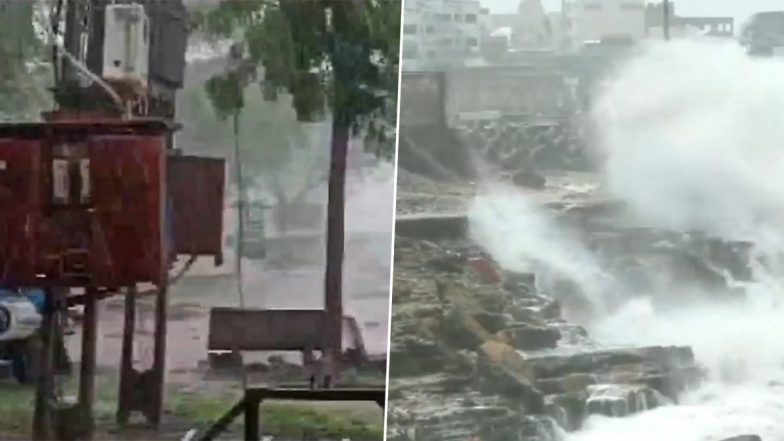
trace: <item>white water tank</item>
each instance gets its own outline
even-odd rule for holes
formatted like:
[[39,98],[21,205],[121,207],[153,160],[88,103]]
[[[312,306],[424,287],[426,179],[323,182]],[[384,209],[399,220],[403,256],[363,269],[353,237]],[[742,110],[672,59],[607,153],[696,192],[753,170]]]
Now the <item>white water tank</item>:
[[112,4],[106,6],[103,62],[103,78],[114,81],[133,82],[146,88],[148,77],[150,29],[148,17],[143,6],[137,3],[128,4]]

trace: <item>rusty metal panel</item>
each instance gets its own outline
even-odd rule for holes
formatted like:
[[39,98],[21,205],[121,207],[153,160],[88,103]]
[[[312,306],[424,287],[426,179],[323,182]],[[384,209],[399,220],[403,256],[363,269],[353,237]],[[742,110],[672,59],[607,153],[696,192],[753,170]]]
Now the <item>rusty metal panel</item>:
[[92,284],[100,286],[125,286],[135,282],[148,282],[159,283],[164,280],[168,264],[168,256],[165,249],[164,229],[166,168],[165,163],[165,138],[161,136],[134,136],[111,135],[92,137],[89,142],[93,214],[92,227],[93,242],[90,252],[90,265],[93,276]]
[[162,283],[165,279],[168,257],[164,235],[166,176],[165,160],[167,127],[158,121],[80,120],[59,120],[45,123],[0,124],[0,283],[11,285],[117,287],[139,282]]
[[168,160],[168,192],[172,206],[171,217],[173,240],[173,250],[176,254],[203,255],[215,256],[219,265],[222,259],[222,245],[225,174],[225,160],[219,159],[184,156],[170,156]]
[[37,272],[36,264],[38,252],[38,244],[36,232],[40,223],[41,211],[41,167],[42,143],[37,140],[0,139],[0,285],[16,284],[21,281],[34,280]]
[[325,343],[327,321],[325,310],[275,310],[245,309],[224,307],[212,309],[210,315],[208,350],[234,350],[263,351],[267,350],[296,351],[307,349],[320,350]]

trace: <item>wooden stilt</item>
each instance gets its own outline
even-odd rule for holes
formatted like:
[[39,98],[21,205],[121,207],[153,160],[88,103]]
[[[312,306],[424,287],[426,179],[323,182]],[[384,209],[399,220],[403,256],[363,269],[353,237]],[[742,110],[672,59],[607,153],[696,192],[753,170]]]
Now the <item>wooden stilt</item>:
[[38,369],[38,376],[35,400],[32,437],[34,441],[45,441],[53,439],[52,420],[52,409],[51,404],[54,398],[54,376],[53,361],[55,328],[57,324],[55,319],[56,309],[56,294],[54,290],[47,289],[41,328],[41,352]]
[[85,432],[92,435],[92,429],[93,423],[92,418],[94,405],[95,391],[96,358],[97,342],[97,327],[98,315],[96,290],[88,289],[86,294],[84,309],[84,315],[82,329],[82,354],[80,372],[78,403],[81,409],[82,414],[86,420],[82,423],[88,425]]
[[156,304],[155,319],[156,319],[154,341],[154,358],[152,370],[152,378],[151,393],[154,395],[148,398],[152,400],[150,403],[150,410],[147,416],[149,422],[157,427],[160,423],[163,408],[165,369],[166,343],[167,327],[168,305],[168,296],[167,287],[164,285],[159,288]]
[[121,362],[118,409],[116,414],[117,424],[123,426],[127,424],[130,414],[134,407],[135,386],[136,374],[133,368],[133,347],[136,319],[136,295],[137,291],[135,286],[128,288],[125,298],[124,321],[122,344]]

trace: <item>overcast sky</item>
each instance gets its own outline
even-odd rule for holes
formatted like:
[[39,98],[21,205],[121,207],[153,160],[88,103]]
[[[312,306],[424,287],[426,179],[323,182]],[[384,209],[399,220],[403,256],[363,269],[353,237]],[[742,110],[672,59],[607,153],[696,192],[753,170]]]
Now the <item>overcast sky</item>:
[[[732,16],[736,18],[738,26],[743,24],[754,12],[774,10],[784,10],[784,0],[675,0],[676,11],[679,15],[690,16]],[[483,6],[488,8],[495,13],[507,13],[516,11],[520,0],[480,0]],[[561,0],[541,0],[546,9],[555,11],[560,10]]]

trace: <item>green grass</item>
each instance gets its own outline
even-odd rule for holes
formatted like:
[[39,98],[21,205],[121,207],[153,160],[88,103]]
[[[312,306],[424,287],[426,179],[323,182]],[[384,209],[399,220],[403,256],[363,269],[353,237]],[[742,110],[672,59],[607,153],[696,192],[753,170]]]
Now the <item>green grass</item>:
[[11,384],[0,383],[0,438],[5,434],[14,434],[27,435],[31,433],[34,401],[34,389],[26,386]]
[[[346,438],[366,440],[379,440],[383,438],[383,412],[375,403],[355,402],[268,402],[261,405],[260,420],[263,431],[277,436],[298,437],[305,435],[312,437],[339,439]],[[166,411],[174,416],[203,427],[215,421],[241,398],[241,390],[237,389],[221,392],[209,393],[170,389],[166,398]],[[29,436],[31,430],[34,398],[34,387],[0,382],[0,436]],[[96,378],[96,392],[95,413],[97,418],[112,421],[117,401],[118,380],[116,375],[102,375]],[[63,386],[66,395],[76,395],[76,381],[68,380]],[[235,419],[235,426],[241,424],[242,417]]]
[[[356,402],[339,403],[317,402],[269,402],[262,405],[260,411],[260,423],[264,432],[275,436],[298,437],[305,435],[322,438],[383,439],[383,411],[373,403]],[[241,391],[217,396],[207,396],[195,393],[179,393],[169,399],[170,411],[175,415],[190,421],[205,423],[215,421],[241,399]],[[234,425],[240,424],[242,417],[235,419]]]

